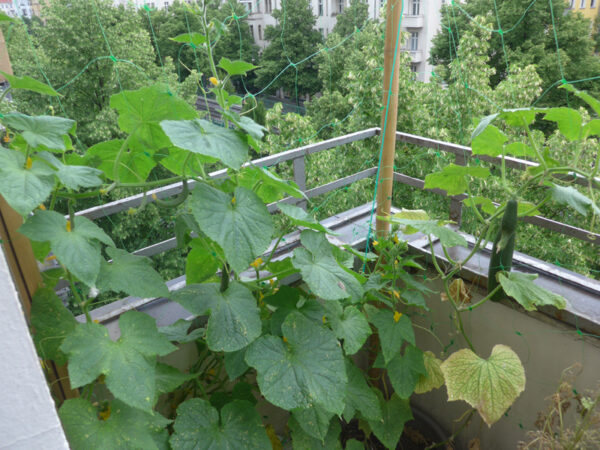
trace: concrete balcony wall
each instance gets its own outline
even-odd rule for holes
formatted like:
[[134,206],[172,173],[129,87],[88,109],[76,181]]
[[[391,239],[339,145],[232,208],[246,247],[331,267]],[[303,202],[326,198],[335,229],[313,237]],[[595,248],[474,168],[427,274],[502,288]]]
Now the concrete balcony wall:
[[424,16],[422,15],[405,15],[402,19],[402,24],[403,28],[411,29],[414,28],[422,28],[424,25]]

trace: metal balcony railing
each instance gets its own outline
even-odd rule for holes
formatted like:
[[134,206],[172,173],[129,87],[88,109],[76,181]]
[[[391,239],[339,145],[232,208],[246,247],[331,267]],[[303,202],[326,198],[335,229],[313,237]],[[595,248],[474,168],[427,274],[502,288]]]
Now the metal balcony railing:
[[[372,167],[325,184],[307,190],[306,169],[306,156],[332,150],[342,145],[374,138],[380,135],[380,128],[375,127],[271,155],[248,162],[244,166],[269,167],[291,161],[293,168],[293,179],[309,199],[352,184],[357,181],[376,176],[378,167]],[[569,271],[521,254],[522,265],[526,265],[532,271],[545,274],[561,283],[561,290],[565,286],[589,294],[582,305],[572,308],[573,321],[590,324],[589,329],[600,330],[600,283]],[[177,183],[80,211],[75,214],[94,220],[139,206],[146,194],[146,201],[151,202],[154,193],[160,199],[176,195],[182,191],[182,183]],[[464,165],[473,154],[470,147],[401,132],[396,132],[397,143],[404,143],[454,154],[456,165]],[[596,245],[600,245],[600,234],[540,216],[521,217],[522,221]],[[372,205],[364,205],[328,220],[328,227],[342,227],[351,222],[360,222],[365,235],[346,243],[352,245],[364,244],[366,236],[366,224]],[[108,320],[131,308],[143,308],[152,302],[165,299],[126,299],[100,308],[95,318]],[[151,256],[176,248],[176,238],[168,239],[137,250],[133,254]],[[462,217],[462,203],[466,195],[450,196],[449,218],[460,225]],[[423,190],[425,181],[395,171],[393,181]],[[521,170],[536,166],[534,162],[506,156],[505,167]],[[413,249],[427,255],[431,251],[427,241],[419,242],[417,238],[411,245]],[[185,278],[181,277],[168,283],[170,290],[177,289],[185,285]],[[479,160],[497,164],[502,164],[501,158],[478,155]],[[306,206],[302,199],[288,197],[279,202]],[[227,177],[227,169],[222,169],[208,174],[213,179]],[[289,252],[294,245],[298,245],[298,235],[287,240],[285,251]],[[587,186],[587,180],[576,176],[564,175],[575,183]],[[486,277],[482,270],[472,267],[470,273],[472,277]],[[428,191],[446,197],[446,192],[438,189]],[[267,206],[271,213],[277,211],[276,202]],[[188,184],[191,190],[196,182],[191,180]],[[600,178],[596,185],[600,187]]]

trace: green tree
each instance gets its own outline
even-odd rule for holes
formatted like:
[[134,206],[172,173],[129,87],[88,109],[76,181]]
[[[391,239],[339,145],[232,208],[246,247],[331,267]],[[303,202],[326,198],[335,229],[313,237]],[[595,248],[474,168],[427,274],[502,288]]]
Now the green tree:
[[313,94],[319,91],[321,86],[317,76],[317,67],[312,59],[305,59],[315,52],[322,41],[322,35],[314,28],[316,21],[308,0],[282,0],[282,9],[272,11],[273,16],[278,22],[276,26],[267,26],[264,33],[266,40],[271,42],[262,54],[261,63],[261,68],[257,70],[257,86],[264,86],[270,85],[269,90],[281,88],[290,93],[306,94]]
[[[456,57],[456,53],[461,44],[462,36],[471,20],[460,8],[472,17],[485,16],[487,21],[491,23],[490,29],[503,29],[503,33],[493,32],[488,52],[490,64],[495,70],[495,74],[491,77],[492,87],[507,78],[512,67],[516,65],[523,67],[532,63],[543,80],[543,88],[549,88],[563,78],[571,81],[597,76],[600,72],[600,59],[593,54],[593,41],[589,38],[590,22],[579,14],[568,13],[565,0],[552,0],[552,13],[548,2],[532,2],[528,0],[508,0],[496,3],[498,11],[494,11],[494,3],[486,0],[471,0],[458,6],[454,4],[446,6],[442,9],[442,28],[435,38],[430,58],[431,64],[447,66]],[[558,105],[566,102],[566,93],[553,89],[543,98],[543,105]],[[579,88],[591,90],[593,94],[599,90],[597,82],[578,83]],[[555,32],[560,51],[556,50]]]
[[343,37],[347,36],[354,32],[357,29],[362,29],[365,25],[368,19],[368,12],[369,4],[364,0],[351,0],[350,6],[337,16],[335,25],[332,31]]
[[48,80],[62,94],[61,105],[56,102],[48,106],[48,101],[36,94],[24,93],[15,93],[15,102],[20,111],[31,113],[51,113],[66,116],[78,121],[78,137],[85,146],[118,135],[115,112],[108,107],[110,96],[122,89],[134,89],[158,81],[167,82],[174,91],[184,88],[182,93],[192,102],[196,94],[193,80],[186,86],[178,86],[172,63],[168,59],[162,69],[155,62],[155,53],[148,34],[142,25],[140,17],[132,7],[116,6],[109,0],[85,0],[74,2],[67,0],[51,0],[42,8],[41,15],[42,21],[32,21],[29,35],[25,24],[18,24],[13,27],[8,47],[15,74]]

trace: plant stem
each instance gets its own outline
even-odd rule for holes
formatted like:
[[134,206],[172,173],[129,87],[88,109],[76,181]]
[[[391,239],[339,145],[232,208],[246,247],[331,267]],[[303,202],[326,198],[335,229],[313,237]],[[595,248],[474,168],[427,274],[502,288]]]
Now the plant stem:
[[137,130],[138,127],[135,127],[131,134],[124,140],[118,152],[113,165],[113,178],[116,184],[119,185],[120,181],[119,169],[120,161],[128,146],[130,140],[133,135]]
[[472,409],[463,423],[448,439],[442,442],[438,443],[432,445],[427,447],[426,450],[428,450],[444,446],[453,442],[454,440],[470,422],[471,419],[476,410]]
[[228,265],[226,262],[222,267],[221,277],[220,292],[225,292],[227,289],[229,285],[230,274]]
[[12,87],[8,87],[8,88],[4,90],[4,91],[0,96],[0,105],[4,99],[7,95],[12,89]]
[[547,169],[547,165],[546,162],[541,154],[539,149],[533,138],[531,131],[527,123],[524,118],[523,120],[523,124],[524,123],[529,142],[534,150],[540,164],[545,169]]
[[501,289],[501,285],[498,285],[487,295],[481,300],[474,304],[467,307],[458,308],[457,310],[459,313],[462,312],[471,311],[476,308],[480,306],[486,302],[491,298]]

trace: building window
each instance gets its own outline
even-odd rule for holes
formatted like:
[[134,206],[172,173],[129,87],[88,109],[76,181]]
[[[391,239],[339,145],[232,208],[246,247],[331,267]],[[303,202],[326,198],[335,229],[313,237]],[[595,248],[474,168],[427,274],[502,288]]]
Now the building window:
[[254,39],[254,27],[253,25],[249,25],[250,31],[251,34],[253,39]]
[[338,13],[341,14],[343,12],[344,8],[344,2],[345,1],[341,0],[338,3]]
[[584,9],[585,7],[586,0],[581,0],[580,7],[580,9]]
[[596,6],[596,0],[591,0],[590,4],[590,8],[595,8]]
[[272,11],[272,0],[266,0],[265,3],[265,12],[267,13],[271,13]]
[[253,5],[252,1],[244,1],[240,2],[242,6],[244,6],[246,10],[248,13],[252,13],[253,9]]
[[412,0],[411,3],[411,10],[410,8],[411,15],[415,15],[415,16],[420,14],[420,0]]
[[418,49],[419,32],[411,32],[410,34],[410,38],[409,45],[410,51],[417,51]]
[[258,28],[258,34],[259,40],[263,40],[262,33],[262,27],[259,23]]
[[323,16],[323,0],[318,0],[318,16]]
[[416,73],[418,72],[418,63],[410,63],[410,68],[411,72]]
[[324,28],[319,28],[319,31],[324,39],[325,36],[325,33]]
[[570,4],[569,8],[571,9],[575,8],[574,7],[575,0],[570,0]]
[[169,8],[169,3],[170,2],[166,1],[164,3],[164,8],[167,12]]

